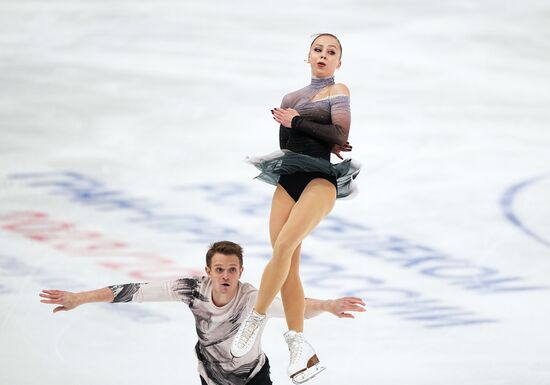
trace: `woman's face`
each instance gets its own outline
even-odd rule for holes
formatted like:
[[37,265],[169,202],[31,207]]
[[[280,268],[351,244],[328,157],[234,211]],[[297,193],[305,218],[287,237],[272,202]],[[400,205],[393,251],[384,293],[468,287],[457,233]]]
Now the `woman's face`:
[[311,46],[308,57],[308,60],[310,64],[312,76],[318,77],[322,78],[332,76],[337,68],[339,68],[341,64],[340,58],[341,54],[341,50],[338,41],[331,36],[323,35],[316,38]]

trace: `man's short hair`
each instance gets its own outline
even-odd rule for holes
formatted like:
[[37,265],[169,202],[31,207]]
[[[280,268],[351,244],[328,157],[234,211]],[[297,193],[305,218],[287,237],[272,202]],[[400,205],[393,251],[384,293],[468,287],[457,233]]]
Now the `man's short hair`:
[[211,244],[206,254],[206,264],[210,269],[211,265],[212,258],[216,253],[220,253],[226,255],[237,255],[241,267],[243,264],[243,249],[240,245],[230,241],[219,241]]

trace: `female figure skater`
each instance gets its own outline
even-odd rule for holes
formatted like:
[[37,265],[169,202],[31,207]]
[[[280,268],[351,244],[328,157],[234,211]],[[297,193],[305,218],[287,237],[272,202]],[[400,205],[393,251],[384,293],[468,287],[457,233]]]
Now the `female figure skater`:
[[248,159],[263,172],[257,178],[277,186],[272,201],[269,227],[273,254],[263,273],[259,293],[253,310],[240,327],[232,343],[231,352],[237,358],[248,353],[266,320],[266,311],[280,290],[289,331],[284,336],[290,350],[290,363],[287,372],[295,383],[305,382],[323,370],[313,348],[303,337],[304,311],[304,293],[299,274],[301,242],[331,210],[337,197],[346,197],[354,192],[352,181],[359,171],[359,166],[349,159],[336,165],[330,163],[331,151],[341,158],[340,151],[350,151],[351,147],[347,141],[350,127],[349,90],[344,84],[335,84],[333,74],[341,65],[342,46],[333,34],[324,33],[316,36],[310,46],[308,57],[312,78],[310,85],[284,96],[281,107],[272,110],[273,117],[280,125],[280,150],[268,156]]

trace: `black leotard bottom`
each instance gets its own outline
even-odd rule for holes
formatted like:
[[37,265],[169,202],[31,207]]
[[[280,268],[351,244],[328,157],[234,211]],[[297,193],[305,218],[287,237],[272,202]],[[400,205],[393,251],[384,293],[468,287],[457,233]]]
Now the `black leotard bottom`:
[[337,184],[336,177],[325,174],[321,172],[297,172],[292,174],[280,175],[279,182],[278,182],[294,200],[296,202],[297,202],[306,186],[314,179],[319,178],[325,179],[334,185],[337,190]]

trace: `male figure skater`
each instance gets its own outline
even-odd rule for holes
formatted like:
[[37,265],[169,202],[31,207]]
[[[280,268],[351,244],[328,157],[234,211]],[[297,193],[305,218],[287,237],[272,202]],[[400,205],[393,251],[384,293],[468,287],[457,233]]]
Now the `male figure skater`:
[[[71,310],[82,304],[94,302],[132,302],[179,301],[187,304],[195,317],[198,340],[195,349],[199,364],[198,368],[202,385],[270,385],[269,362],[260,345],[260,338],[256,342],[250,352],[239,358],[234,357],[230,351],[231,342],[241,323],[253,308],[258,291],[251,284],[239,282],[243,270],[242,246],[229,241],[220,241],[211,245],[206,254],[205,276],[182,278],[169,281],[115,285],[91,291],[75,293],[57,290],[43,290],[40,294],[43,303],[59,305],[52,312]],[[333,300],[306,299],[305,318],[310,318],[325,312],[331,313],[341,318],[355,318],[350,312],[364,312],[364,302],[358,297],[345,297]],[[285,317],[281,300],[276,299],[270,307],[267,314],[272,317]]]

